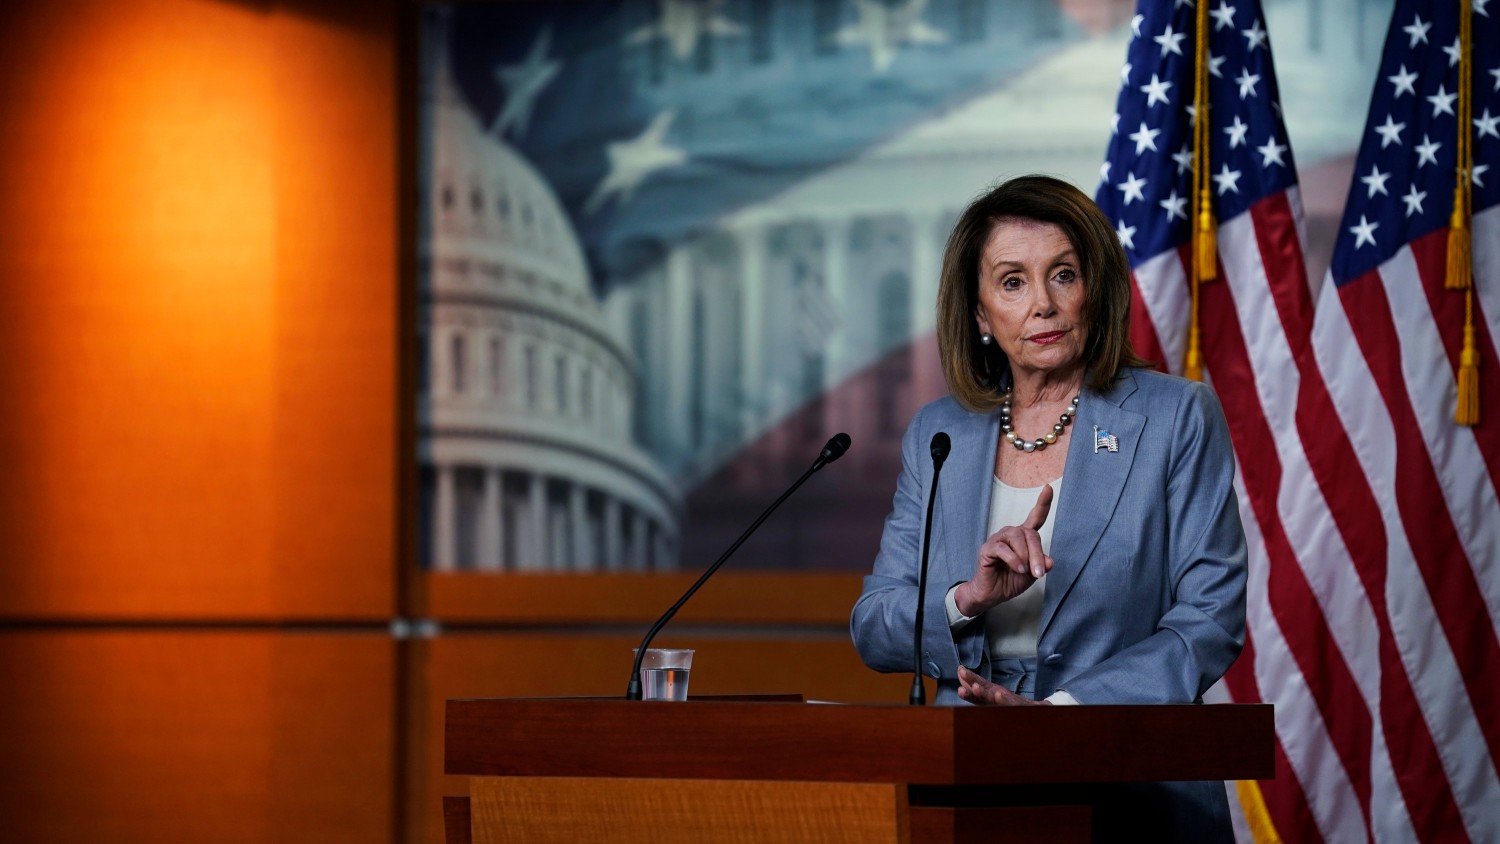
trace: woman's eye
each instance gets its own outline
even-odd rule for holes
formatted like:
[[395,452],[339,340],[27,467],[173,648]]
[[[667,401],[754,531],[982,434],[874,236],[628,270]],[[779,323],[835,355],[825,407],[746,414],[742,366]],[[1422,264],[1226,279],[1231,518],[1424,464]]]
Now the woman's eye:
[[1076,272],[1071,269],[1064,269],[1059,271],[1055,277],[1060,282],[1071,282],[1076,280]]
[[1021,280],[1017,277],[1012,276],[1001,279],[1001,288],[1008,291],[1018,289],[1021,285]]

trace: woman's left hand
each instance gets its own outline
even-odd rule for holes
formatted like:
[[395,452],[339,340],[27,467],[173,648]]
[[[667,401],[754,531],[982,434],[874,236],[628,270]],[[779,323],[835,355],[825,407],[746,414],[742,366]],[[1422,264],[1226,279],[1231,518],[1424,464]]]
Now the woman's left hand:
[[1051,705],[1048,701],[1035,701],[1016,694],[1003,686],[986,680],[960,664],[958,668],[958,677],[960,684],[958,694],[961,699],[977,705],[1021,706],[1028,705]]

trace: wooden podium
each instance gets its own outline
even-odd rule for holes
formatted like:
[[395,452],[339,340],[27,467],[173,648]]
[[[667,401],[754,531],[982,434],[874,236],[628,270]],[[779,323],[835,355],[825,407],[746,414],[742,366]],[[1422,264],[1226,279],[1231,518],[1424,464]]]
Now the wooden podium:
[[996,708],[841,705],[741,698],[670,703],[596,699],[483,699],[447,701],[445,734],[445,771],[470,777],[470,796],[444,798],[447,842],[556,841],[908,841],[917,842],[981,840],[1003,829],[1010,840],[1089,841],[1094,817],[1128,783],[1149,781],[1262,779],[1273,776],[1274,730],[1270,705],[1101,706]]

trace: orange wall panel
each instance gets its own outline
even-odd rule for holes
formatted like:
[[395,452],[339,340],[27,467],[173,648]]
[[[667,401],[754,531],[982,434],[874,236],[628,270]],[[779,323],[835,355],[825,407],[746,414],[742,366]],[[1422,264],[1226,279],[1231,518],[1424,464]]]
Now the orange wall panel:
[[0,107],[0,161],[0,307],[10,327],[0,338],[0,389],[8,409],[0,420],[0,452],[9,471],[0,491],[0,540],[10,561],[0,568],[0,594],[6,610],[145,612],[156,606],[184,606],[195,593],[228,590],[264,595],[265,574],[242,563],[269,551],[270,502],[259,494],[269,480],[273,236],[271,51],[259,15],[233,6],[175,3],[12,6],[0,73],[7,81]]
[[291,7],[192,0],[8,4],[0,14],[7,45],[0,57],[0,305],[7,327],[0,335],[0,463],[8,470],[0,488],[0,617],[382,616],[394,606],[396,459],[396,49],[394,4],[327,3],[308,16]]
[[398,82],[395,4],[325,2],[300,4],[276,14],[273,25],[275,88],[277,92],[276,245],[274,406],[273,550],[278,607],[283,613],[312,615],[392,612],[397,564],[397,460],[414,452],[414,446],[396,441],[400,414],[413,412],[398,395],[398,339],[405,326],[398,305]]
[[0,696],[0,745],[5,751],[0,772],[0,808],[5,840],[36,843],[81,841],[376,842],[393,840],[394,646],[384,635],[260,632],[73,631],[0,633],[0,669],[13,693]]

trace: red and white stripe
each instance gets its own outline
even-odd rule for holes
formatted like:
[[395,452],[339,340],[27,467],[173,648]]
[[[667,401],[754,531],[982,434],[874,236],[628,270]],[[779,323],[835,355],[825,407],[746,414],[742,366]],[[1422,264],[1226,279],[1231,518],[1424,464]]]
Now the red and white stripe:
[[[1500,682],[1500,497],[1500,370],[1491,315],[1500,313],[1500,217],[1491,211],[1474,219],[1483,412],[1491,424],[1471,429],[1452,424],[1463,299],[1442,288],[1444,233],[1411,244],[1378,271],[1337,290],[1330,280],[1310,291],[1302,256],[1300,196],[1295,188],[1259,203],[1218,229],[1220,280],[1200,287],[1200,319],[1205,369],[1224,405],[1240,466],[1241,512],[1250,546],[1248,649],[1223,684],[1230,697],[1276,704],[1278,779],[1260,783],[1272,821],[1286,841],[1500,840]],[[1133,332],[1137,348],[1181,371],[1190,297],[1185,247],[1137,266]]]

